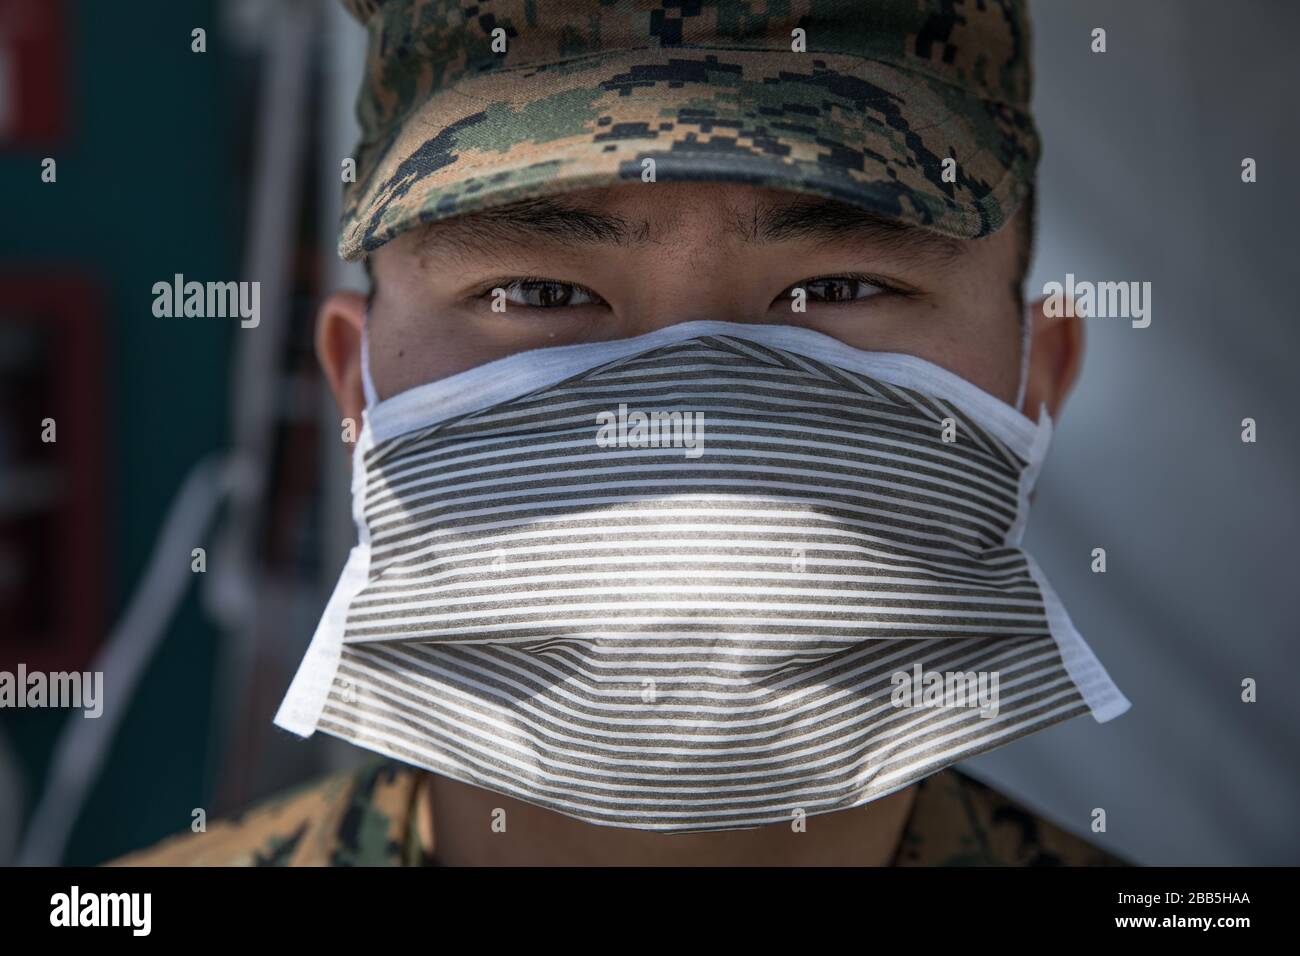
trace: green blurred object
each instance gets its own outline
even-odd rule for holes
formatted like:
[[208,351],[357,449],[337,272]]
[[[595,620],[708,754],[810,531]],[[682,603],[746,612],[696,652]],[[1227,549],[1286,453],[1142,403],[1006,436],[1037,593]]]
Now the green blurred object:
[[[0,235],[0,269],[17,274],[76,272],[100,284],[106,305],[103,360],[106,479],[101,506],[105,517],[104,570],[109,609],[105,636],[132,593],[173,495],[195,462],[225,444],[231,324],[219,319],[159,319],[152,316],[152,284],[179,272],[202,280],[237,277],[244,131],[228,56],[224,56],[214,0],[150,3],[147,10],[123,17],[120,6],[82,0],[67,5],[68,114],[62,139],[52,144],[0,151],[0,181],[12,184],[30,178],[31,186],[5,190],[6,229]],[[208,771],[212,756],[212,679],[218,633],[200,610],[192,587],[143,679],[71,839],[64,863],[95,864],[189,826],[191,808],[205,806],[217,784]],[[69,712],[41,711],[4,715],[4,732],[25,769],[28,819],[41,794],[53,744]],[[57,183],[40,184],[41,159],[57,159]],[[191,30],[207,29],[207,53],[191,53]]]

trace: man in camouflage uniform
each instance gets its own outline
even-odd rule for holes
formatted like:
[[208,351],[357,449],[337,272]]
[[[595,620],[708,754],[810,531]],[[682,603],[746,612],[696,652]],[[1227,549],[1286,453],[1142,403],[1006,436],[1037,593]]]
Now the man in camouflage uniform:
[[[336,294],[322,308],[317,350],[346,417],[361,416],[360,331],[369,322],[371,359],[380,398],[527,348],[630,336],[688,318],[791,321],[785,275],[817,305],[803,321],[858,348],[910,353],[937,362],[1011,403],[1020,371],[1026,408],[1047,407],[1055,419],[1077,369],[1081,345],[1077,319],[1049,319],[1021,297],[1033,227],[1029,207],[1039,147],[1030,113],[1029,24],[1017,0],[464,0],[343,0],[368,31],[370,58],[357,109],[363,128],[355,182],[347,185],[339,251],[346,260],[365,258],[377,284],[370,296]],[[471,863],[860,863],[898,865],[1113,865],[1120,862],[952,768],[859,808],[814,816],[805,835],[791,838],[789,827],[666,836],[591,825],[387,759],[305,787],[201,833],[179,836],[117,862],[174,865],[417,865]],[[502,807],[511,808],[510,839],[476,836]],[[484,296],[509,292],[510,320],[489,311]],[[1032,327],[1032,355],[1021,334]]]

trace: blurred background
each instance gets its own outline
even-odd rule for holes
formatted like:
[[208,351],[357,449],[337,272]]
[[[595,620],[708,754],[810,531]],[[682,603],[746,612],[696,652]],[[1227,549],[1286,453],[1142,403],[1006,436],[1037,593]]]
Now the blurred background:
[[[305,743],[270,724],[353,540],[338,415],[313,358],[312,323],[320,298],[337,287],[365,288],[364,273],[334,256],[340,164],[357,139],[352,109],[363,57],[363,33],[335,0],[0,0],[0,622],[0,670],[104,670],[104,716],[92,721],[64,709],[0,710],[0,863],[96,864],[189,827],[195,807],[214,819],[303,780],[368,759],[366,753],[319,734]],[[1081,835],[1095,806],[1107,809],[1107,832],[1089,837],[1141,864],[1294,864],[1300,862],[1300,696],[1284,682],[1300,675],[1300,577],[1294,544],[1300,535],[1300,419],[1293,412],[1300,340],[1288,289],[1295,272],[1300,189],[1286,164],[1300,147],[1293,38],[1300,33],[1300,7],[1280,1],[1034,2],[1037,119],[1044,138],[1038,251],[1029,291],[1072,272],[1078,279],[1152,282],[1152,326],[1138,331],[1122,320],[1088,320],[1089,353],[1042,478],[1028,540],[1083,633],[1135,706],[1111,724],[1075,720],[971,762],[964,768]],[[154,318],[152,285],[179,273],[196,281],[259,280],[261,325],[245,330],[235,320]],[[1258,183],[1241,183],[1242,158],[1258,161]],[[1242,418],[1258,421],[1257,443],[1240,442]],[[1107,549],[1108,573],[1090,573],[1095,547]],[[1241,702],[1242,679],[1258,681],[1258,703]],[[1107,53],[1089,52],[1095,27],[1107,30]],[[43,418],[57,420],[57,443],[39,440]],[[190,573],[193,547],[206,549],[206,572]],[[45,157],[57,160],[55,183],[40,180]]]

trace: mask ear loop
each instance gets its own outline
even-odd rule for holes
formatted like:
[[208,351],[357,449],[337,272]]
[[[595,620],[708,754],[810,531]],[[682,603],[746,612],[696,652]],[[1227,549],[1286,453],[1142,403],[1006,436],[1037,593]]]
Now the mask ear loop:
[[1022,406],[1024,402],[1027,389],[1029,365],[1032,341],[1032,320],[1026,313],[1022,318],[1022,349],[1018,389],[1015,401],[1015,408],[1023,413]]
[[361,341],[361,369],[363,388],[367,411],[373,408],[379,400],[370,372],[368,333],[370,322],[368,308],[363,317],[363,327]]

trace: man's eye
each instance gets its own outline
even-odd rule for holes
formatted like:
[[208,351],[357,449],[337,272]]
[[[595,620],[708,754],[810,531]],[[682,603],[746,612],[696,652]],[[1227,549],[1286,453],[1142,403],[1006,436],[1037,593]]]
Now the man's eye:
[[503,285],[506,301],[513,305],[541,309],[569,307],[599,303],[603,301],[593,292],[575,284],[552,280],[536,279],[520,279]]
[[812,279],[788,290],[787,296],[793,294],[794,289],[805,288],[808,301],[816,302],[837,303],[865,299],[879,294],[885,290],[881,286],[853,276],[838,276]]

